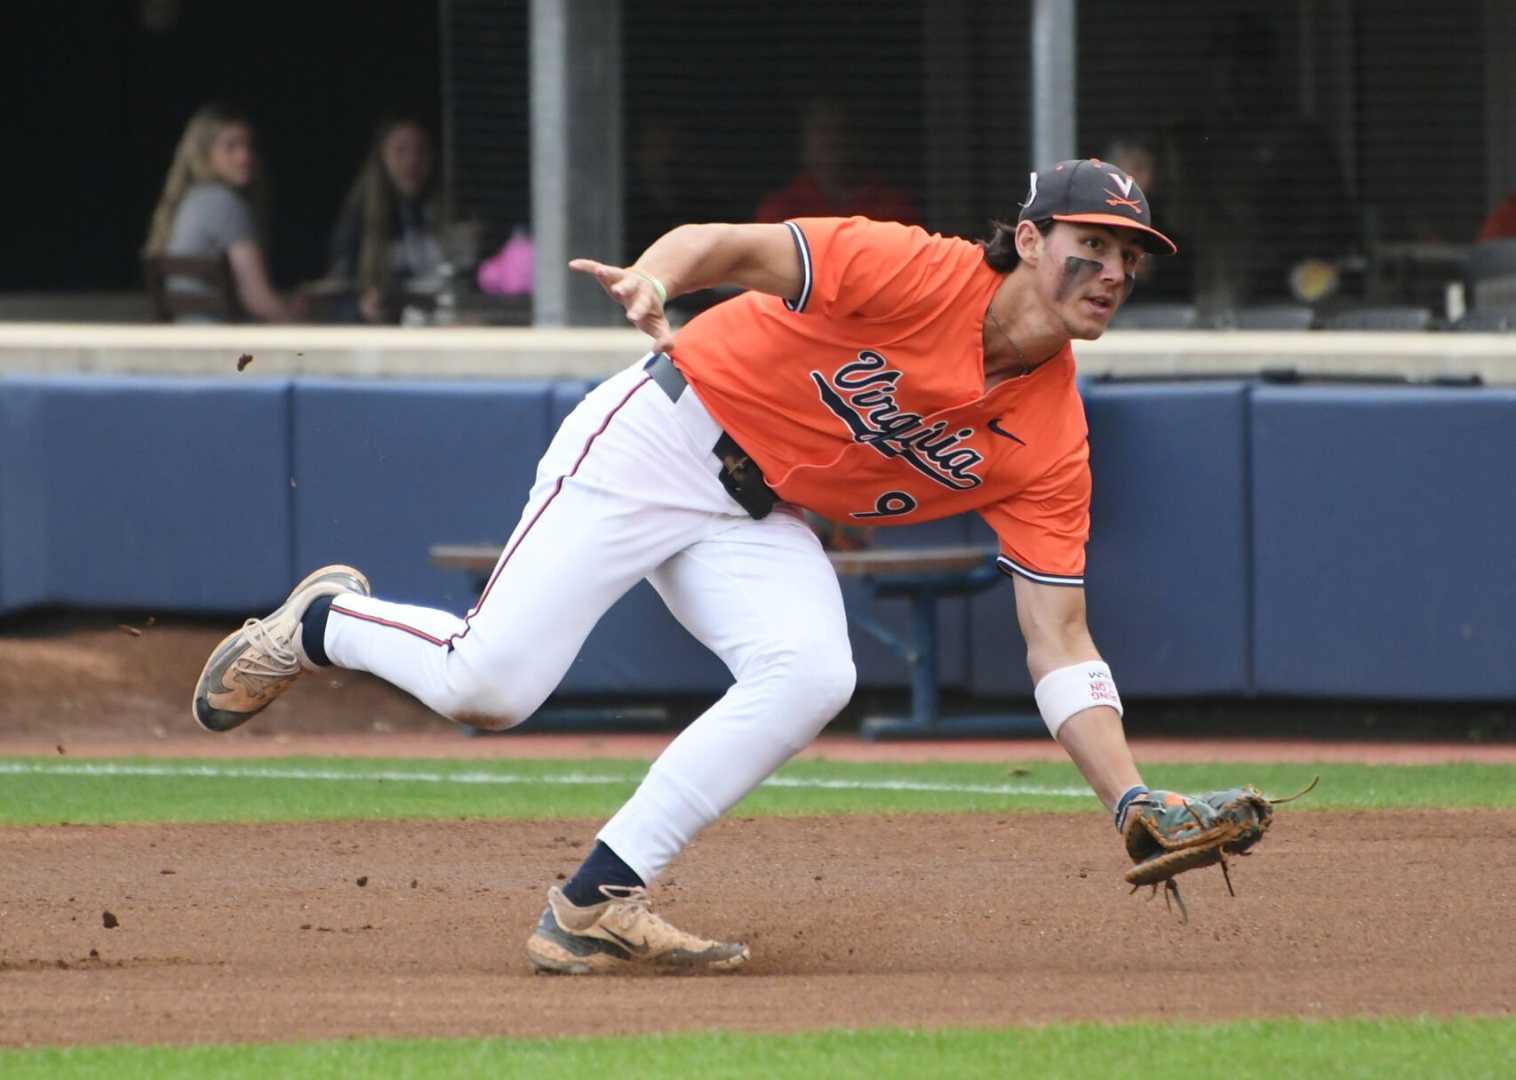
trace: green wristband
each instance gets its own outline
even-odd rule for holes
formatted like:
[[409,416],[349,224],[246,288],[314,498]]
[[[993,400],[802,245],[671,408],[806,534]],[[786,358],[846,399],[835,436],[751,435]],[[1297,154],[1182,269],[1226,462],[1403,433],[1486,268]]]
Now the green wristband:
[[661,281],[654,276],[634,267],[630,271],[644,279],[652,285],[661,305],[666,305],[667,301],[667,292],[665,287]]

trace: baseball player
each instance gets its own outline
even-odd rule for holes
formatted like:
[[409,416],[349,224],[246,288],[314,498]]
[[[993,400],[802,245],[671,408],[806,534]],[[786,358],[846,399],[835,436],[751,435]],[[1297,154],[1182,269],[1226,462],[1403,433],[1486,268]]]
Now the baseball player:
[[[329,665],[371,672],[406,690],[443,716],[486,729],[507,729],[528,719],[554,689],[600,616],[639,579],[648,579],[680,622],[728,665],[735,681],[723,697],[671,742],[565,887],[553,887],[526,950],[538,971],[594,974],[644,964],[726,971],[748,960],[745,944],[706,940],[674,927],[651,910],[648,888],[692,838],[812,740],[852,696],[855,675],[838,581],[802,511],[869,526],[906,525],[977,510],[999,535],[999,566],[1011,579],[1039,711],[1121,829],[1129,808],[1151,802],[1123,736],[1121,697],[1087,630],[1083,581],[1090,498],[1087,433],[1070,340],[1098,338],[1131,290],[1139,259],[1175,246],[1151,224],[1146,197],[1128,174],[1093,158],[1034,173],[1019,218],[979,244],[861,218],[680,226],[659,239],[629,268],[575,259],[652,340],[652,354],[597,386],[565,421],[542,459],[525,508],[475,606],[464,616],[376,599],[359,570],[335,565],[311,573],[268,618],[251,620],[214,650],[194,691],[194,717],[219,732],[242,724],[306,671]],[[674,295],[728,283],[747,290],[672,333],[663,308]]]

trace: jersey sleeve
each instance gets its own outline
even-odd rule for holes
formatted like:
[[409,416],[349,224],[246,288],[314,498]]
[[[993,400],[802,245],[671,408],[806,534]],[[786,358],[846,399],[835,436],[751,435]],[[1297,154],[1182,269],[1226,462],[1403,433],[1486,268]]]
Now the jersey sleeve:
[[802,263],[803,279],[800,295],[783,302],[791,312],[829,317],[896,318],[935,308],[942,303],[942,288],[958,270],[944,240],[914,226],[852,217],[848,218],[798,218],[783,222],[790,230]]
[[1008,575],[1018,575],[1042,584],[1077,587],[1084,585],[1085,549],[1089,534],[1091,482],[1087,441],[1053,465],[1042,477],[1015,495],[979,510],[982,516],[996,533],[1000,544],[999,568]]

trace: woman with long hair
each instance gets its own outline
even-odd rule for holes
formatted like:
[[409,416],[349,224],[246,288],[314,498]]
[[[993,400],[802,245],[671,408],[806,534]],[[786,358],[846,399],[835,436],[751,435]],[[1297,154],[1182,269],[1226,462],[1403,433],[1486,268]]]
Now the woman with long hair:
[[[279,297],[271,285],[264,254],[265,194],[250,124],[246,117],[221,105],[207,104],[194,113],[181,136],[150,223],[143,255],[227,257],[240,305],[253,318],[267,322],[294,321],[298,308]],[[171,275],[166,286],[176,292],[204,291],[203,284]]]
[[438,277],[444,258],[439,233],[432,141],[425,127],[413,117],[399,117],[381,121],[363,164],[347,196],[333,238],[334,266],[330,277],[351,281],[357,290],[359,315],[368,322],[390,322],[397,318],[401,293]]

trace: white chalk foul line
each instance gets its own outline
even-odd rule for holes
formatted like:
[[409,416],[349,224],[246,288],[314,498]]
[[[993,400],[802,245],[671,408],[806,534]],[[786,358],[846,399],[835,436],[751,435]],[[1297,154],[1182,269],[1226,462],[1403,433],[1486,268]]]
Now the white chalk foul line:
[[[639,783],[641,776],[570,773],[534,775],[481,771],[435,772],[400,770],[339,771],[335,770],[163,763],[152,764],[122,763],[0,762],[0,775],[42,775],[96,777],[148,777],[283,780],[323,782],[388,782],[437,784],[492,785],[534,784],[603,786]],[[1089,797],[1092,793],[1088,788],[1014,784],[976,784],[884,779],[874,780],[816,779],[776,776],[764,781],[763,787],[809,790],[895,791],[928,793],[1073,797]]]

